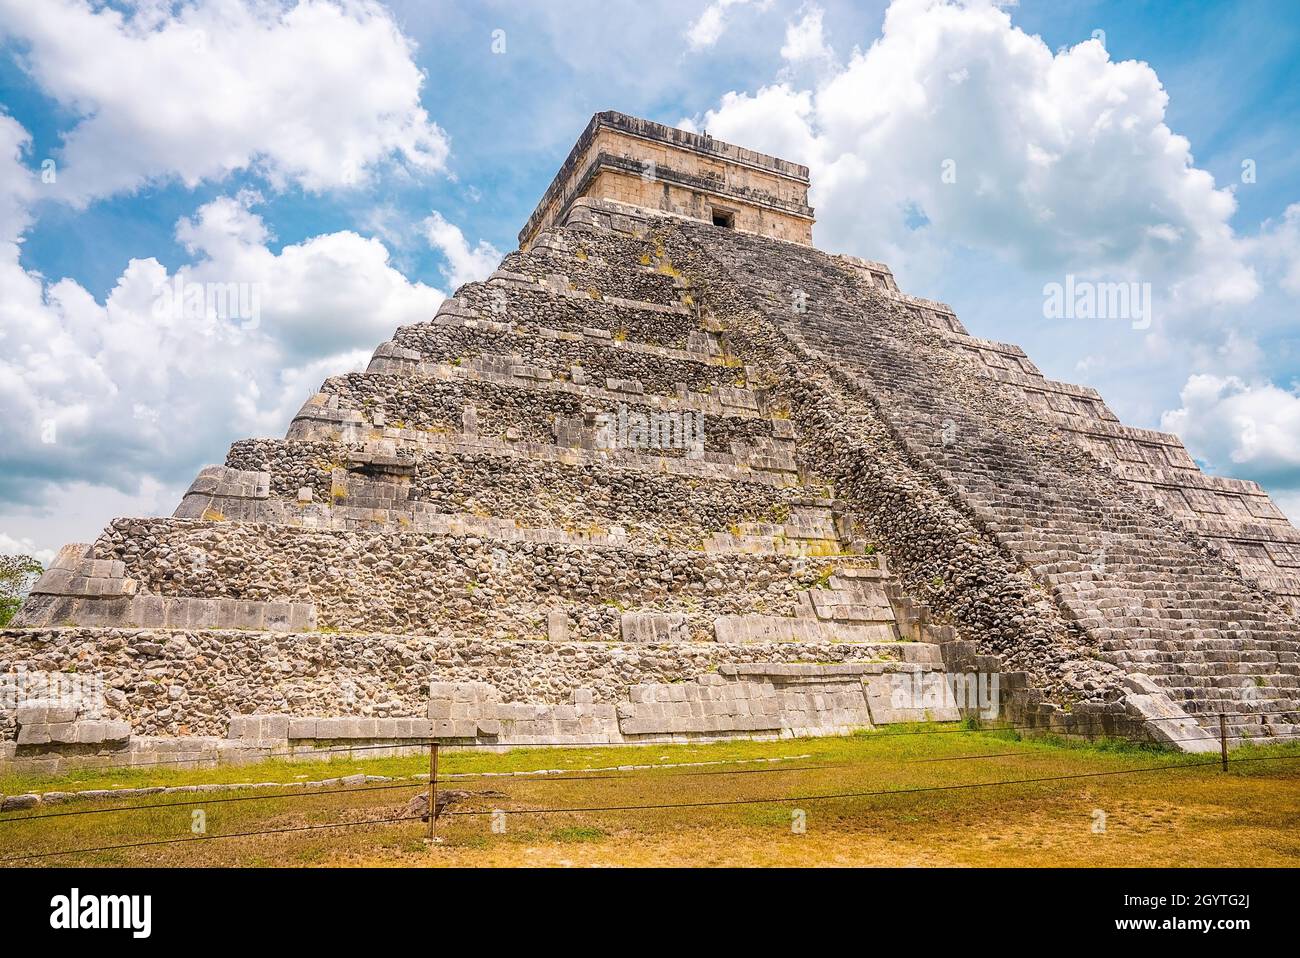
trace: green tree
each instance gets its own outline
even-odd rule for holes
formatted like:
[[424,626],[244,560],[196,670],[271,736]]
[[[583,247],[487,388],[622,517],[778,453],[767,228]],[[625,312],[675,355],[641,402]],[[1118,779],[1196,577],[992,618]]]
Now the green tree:
[[44,570],[43,565],[33,557],[28,555],[0,555],[0,627],[6,626],[14,616],[35,583]]

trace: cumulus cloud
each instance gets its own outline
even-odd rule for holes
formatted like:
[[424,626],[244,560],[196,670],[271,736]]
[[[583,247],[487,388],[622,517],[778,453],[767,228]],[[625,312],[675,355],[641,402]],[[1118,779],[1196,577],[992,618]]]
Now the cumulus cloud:
[[1223,377],[1207,374],[1190,376],[1181,392],[1181,408],[1163,413],[1162,428],[1178,434],[1196,457],[1214,468],[1285,486],[1300,486],[1300,393],[1267,382],[1249,383],[1235,376]]
[[[5,542],[44,554],[67,538],[91,536],[108,515],[167,513],[199,464],[220,460],[229,441],[251,435],[281,435],[292,413],[329,375],[364,367],[372,348],[400,325],[430,319],[444,293],[401,274],[381,240],[344,229],[279,247],[252,189],[213,199],[176,223],[175,236],[187,259],[171,269],[152,256],[128,260],[109,290],[92,292],[71,278],[53,279],[23,265],[20,254],[36,195],[28,131],[0,111],[0,418],[5,424],[4,470],[0,472],[0,528]],[[39,4],[0,0],[0,35],[38,86],[73,118],[62,140],[57,182],[41,184],[40,197],[81,203],[153,182],[218,183],[234,172],[252,171],[273,189],[292,184],[311,191],[360,185],[396,164],[421,173],[442,170],[448,153],[446,136],[418,104],[424,77],[388,11],[371,0],[194,0],[188,3],[140,2],[121,7],[83,0],[52,0]],[[448,260],[452,280],[477,274],[500,255],[487,243],[472,248],[457,228],[435,214],[437,243]]]
[[[1056,52],[1013,25],[1007,12],[988,0],[893,0],[880,39],[805,90],[786,80],[752,92],[732,92],[691,125],[727,139],[808,163],[812,167],[819,246],[874,253],[901,266],[942,257],[942,248],[962,246],[997,253],[1026,268],[1152,282],[1165,315],[1176,309],[1248,302],[1259,288],[1244,245],[1229,226],[1236,199],[1194,164],[1189,143],[1166,124],[1167,96],[1154,71],[1144,62],[1114,62],[1095,39]],[[786,53],[802,55],[817,47],[818,24],[811,11],[787,36]]]
[[498,267],[502,258],[501,252],[488,242],[481,240],[472,249],[460,229],[435,211],[423,224],[426,237],[430,245],[441,252],[446,261],[443,271],[453,292],[465,283],[484,280]]
[[688,45],[694,52],[714,46],[725,32],[728,25],[728,10],[732,7],[749,4],[752,0],[713,0],[688,28],[686,35]]
[[385,161],[396,160],[421,173],[442,170],[448,154],[448,139],[419,104],[423,75],[412,59],[413,49],[384,7],[370,0],[299,0],[291,4],[253,0],[200,0],[182,5],[142,3],[125,11],[86,0],[0,0],[0,32],[19,41],[23,66],[47,95],[80,119],[63,138],[57,194],[78,203],[175,176],[189,186],[221,179],[233,171],[255,169],[276,185],[296,183],[311,191],[362,184]]
[[1300,202],[1287,207],[1280,221],[1266,221],[1253,244],[1256,254],[1266,270],[1276,275],[1278,285],[1287,292],[1294,295],[1300,295]]
[[35,177],[23,162],[24,155],[29,151],[31,143],[30,135],[16,120],[0,111],[0,175],[0,225],[0,247],[17,244],[30,223],[29,204],[34,194]]
[[800,20],[787,26],[784,44],[779,52],[782,58],[793,63],[828,59],[833,56],[833,52],[827,43],[824,36],[822,9],[814,6],[807,9]]
[[40,505],[63,484],[86,483],[134,493],[146,476],[161,484],[186,482],[195,467],[222,455],[225,443],[247,435],[280,435],[293,412],[326,376],[363,366],[372,348],[401,324],[430,319],[443,295],[437,289],[409,281],[390,265],[384,244],[344,230],[271,250],[269,229],[253,210],[257,194],[245,193],[217,198],[177,224],[176,235],[193,259],[171,272],[154,258],[131,259],[102,303],[72,279],[50,282],[18,265],[15,245],[0,265],[0,416],[7,424],[6,468],[0,475],[0,498],[11,504]]

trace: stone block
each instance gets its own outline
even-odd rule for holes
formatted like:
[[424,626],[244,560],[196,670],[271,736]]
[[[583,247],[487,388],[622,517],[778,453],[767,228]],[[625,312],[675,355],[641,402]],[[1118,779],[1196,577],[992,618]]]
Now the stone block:
[[290,603],[288,629],[292,632],[308,632],[315,631],[317,627],[317,610],[315,604],[294,602]]
[[341,737],[341,732],[344,726],[344,720],[339,718],[320,718],[315,721],[315,738],[320,739],[332,739]]
[[620,617],[620,625],[621,635],[624,642],[657,644],[689,641],[690,636],[686,615],[679,613],[647,612],[625,612]]
[[219,599],[218,604],[218,628],[228,630],[237,628],[239,605],[239,600],[231,599]]
[[73,572],[67,569],[57,568],[51,568],[42,575],[32,589],[32,594],[52,594],[57,595],[70,594],[72,584],[75,577]]
[[71,744],[77,742],[77,730],[76,723],[69,722],[47,724],[44,728],[51,743],[64,744]]
[[181,598],[169,597],[164,600],[164,627],[171,629],[186,629],[189,624],[189,605],[187,600]]
[[133,622],[141,628],[152,629],[162,628],[165,623],[165,599],[161,596],[144,595],[136,596],[132,603],[131,617]]
[[49,733],[50,726],[45,724],[32,724],[19,727],[16,741],[19,746],[28,745],[42,745],[51,743],[51,737]]
[[220,606],[218,601],[207,599],[191,599],[186,601],[189,608],[188,620],[192,629],[212,629],[217,628],[220,622]]
[[553,642],[567,642],[569,635],[569,618],[567,612],[558,609],[547,612],[547,635],[549,640]]
[[477,734],[477,722],[470,720],[457,720],[450,723],[451,729],[450,736],[456,738],[474,738]]
[[46,724],[50,721],[51,707],[38,705],[18,707],[14,712],[15,721],[21,726],[30,725],[41,725]]
[[261,631],[265,629],[265,604],[254,600],[238,600],[236,606],[235,627],[239,629]]
[[57,569],[76,570],[91,552],[91,545],[86,543],[70,543],[60,549],[50,567],[52,569]]
[[84,720],[76,723],[76,742],[84,744],[95,744],[125,742],[131,738],[131,728],[128,722],[116,720]]
[[270,602],[265,605],[265,628],[271,631],[286,632],[290,630],[290,602]]

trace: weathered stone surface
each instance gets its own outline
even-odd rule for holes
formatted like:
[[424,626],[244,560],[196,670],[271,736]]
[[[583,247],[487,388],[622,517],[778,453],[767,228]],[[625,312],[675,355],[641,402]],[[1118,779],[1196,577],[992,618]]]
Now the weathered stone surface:
[[[106,679],[103,715],[55,714],[56,704],[0,700],[0,760],[52,761],[76,751],[104,762],[166,751],[204,761],[307,747],[318,741],[411,743],[427,737],[585,741],[820,732],[917,714],[882,699],[891,667],[1006,674],[1006,718],[1073,734],[1136,734],[1175,744],[1217,731],[1217,713],[1229,713],[1232,740],[1293,736],[1300,727],[1300,535],[1256,485],[1202,475],[1174,436],[1122,426],[1093,390],[1046,380],[1019,348],[972,337],[945,305],[901,294],[888,267],[781,240],[791,222],[807,223],[802,167],[753,154],[751,167],[771,177],[715,184],[740,204],[726,229],[699,203],[703,182],[684,154],[663,165],[668,209],[641,209],[642,187],[615,179],[568,190],[580,169],[620,172],[581,150],[516,250],[486,282],[466,284],[428,321],[399,328],[364,371],[331,378],[304,405],[283,440],[245,440],[198,476],[172,517],[116,519],[94,543],[63,549],[0,642],[0,673],[97,673]],[[747,151],[717,143],[719,162],[736,166]],[[701,142],[680,143],[697,160]]]

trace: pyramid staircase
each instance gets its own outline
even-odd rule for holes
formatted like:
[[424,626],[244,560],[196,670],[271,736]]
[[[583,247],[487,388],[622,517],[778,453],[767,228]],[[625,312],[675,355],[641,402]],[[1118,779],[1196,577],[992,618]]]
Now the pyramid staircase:
[[[899,294],[886,267],[788,246],[775,255],[771,242],[712,235],[697,247],[724,263],[755,308],[781,328],[789,346],[830,370],[836,388],[869,397],[872,413],[886,423],[891,435],[983,534],[1045,590],[1081,643],[1081,655],[1116,667],[1083,681],[1103,688],[1117,677],[1126,696],[1136,700],[1157,697],[1164,718],[1183,713],[1216,739],[1222,714],[1232,742],[1291,739],[1300,733],[1300,624],[1295,617],[1294,588],[1284,576],[1266,580],[1278,590],[1270,592],[1203,534],[1204,523],[1185,522],[1128,480],[1126,469],[1075,432],[1080,417],[1113,422],[1115,418],[1092,390],[1047,383],[1025,359],[1020,375],[992,375],[972,341],[946,307]],[[1026,381],[1071,394],[1072,413],[1046,412],[1020,388]],[[1257,486],[1216,479],[1225,490],[1249,494],[1250,521],[1277,513]],[[1177,438],[1119,427],[1106,428],[1172,446],[1191,465]],[[1016,660],[1016,637],[995,635],[980,644]],[[1270,527],[1271,540],[1292,541],[1296,531],[1283,521]],[[1197,472],[1178,481],[1193,490],[1215,485]],[[1197,730],[1182,722],[1178,734],[1203,749]],[[790,290],[801,290],[800,311],[790,310]],[[949,605],[948,597],[931,596],[938,606]],[[1024,353],[997,343],[1002,354]]]

